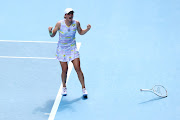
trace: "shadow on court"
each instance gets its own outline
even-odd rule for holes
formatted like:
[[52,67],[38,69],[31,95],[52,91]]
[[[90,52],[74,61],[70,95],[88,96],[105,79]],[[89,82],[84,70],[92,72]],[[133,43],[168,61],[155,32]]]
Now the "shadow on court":
[[41,112],[46,113],[50,113],[54,103],[54,100],[50,100],[48,101],[43,105],[45,106],[35,108],[33,112],[33,114],[35,114]]
[[67,110],[71,110],[74,111],[73,105],[71,104],[78,102],[80,102],[82,100],[87,100],[82,97],[82,96],[71,100],[67,99],[66,100],[66,96],[63,96],[60,104],[58,110],[58,112],[60,112],[67,109]]
[[[71,104],[75,103],[81,100],[85,100],[88,98],[85,98],[82,96],[78,98],[71,100],[67,100],[65,95],[63,98],[62,96],[62,99],[58,109],[58,111],[62,111],[66,109],[72,109],[72,108]],[[47,101],[44,105],[45,106],[38,107],[34,109],[33,114],[36,114],[40,112],[45,113],[50,113],[55,101],[56,100],[51,100]]]

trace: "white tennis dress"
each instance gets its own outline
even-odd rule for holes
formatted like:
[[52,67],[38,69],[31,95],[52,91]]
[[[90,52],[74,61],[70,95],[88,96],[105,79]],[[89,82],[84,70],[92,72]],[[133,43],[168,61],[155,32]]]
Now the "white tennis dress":
[[75,37],[76,31],[77,29],[76,20],[73,20],[72,24],[69,26],[68,27],[65,23],[65,20],[62,20],[61,23],[60,30],[58,30],[59,34],[59,40],[57,45],[56,56],[57,59],[62,62],[66,62],[74,60],[75,58],[79,58],[80,57],[79,55],[79,51],[77,49]]

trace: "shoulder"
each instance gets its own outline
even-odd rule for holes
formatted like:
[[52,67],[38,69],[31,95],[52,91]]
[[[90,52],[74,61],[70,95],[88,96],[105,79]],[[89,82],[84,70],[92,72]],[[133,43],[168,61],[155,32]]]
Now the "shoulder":
[[80,26],[80,22],[78,20],[74,20],[76,21],[76,25],[79,26]]
[[79,21],[77,20],[73,20],[77,23],[79,23]]
[[61,25],[62,21],[61,19],[60,21],[58,21],[56,25]]

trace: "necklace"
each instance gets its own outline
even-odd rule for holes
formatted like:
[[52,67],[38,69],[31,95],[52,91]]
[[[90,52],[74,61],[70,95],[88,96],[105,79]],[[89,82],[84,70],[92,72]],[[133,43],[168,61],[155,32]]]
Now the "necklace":
[[70,32],[70,28],[68,28],[68,32]]

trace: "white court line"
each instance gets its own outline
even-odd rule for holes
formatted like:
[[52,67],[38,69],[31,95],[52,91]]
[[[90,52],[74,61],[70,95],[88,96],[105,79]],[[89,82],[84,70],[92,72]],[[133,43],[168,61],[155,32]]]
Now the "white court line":
[[[41,57],[25,57],[11,56],[0,56],[0,58],[10,58],[23,59],[57,59],[55,58]],[[24,41],[10,40],[0,40],[0,42],[13,42],[26,43],[58,43],[56,42],[42,41]]]
[[[0,56],[0,58],[5,58],[18,59],[56,59],[56,58],[42,57],[26,57],[12,56]],[[57,42],[43,41],[24,41],[10,40],[0,40],[0,42],[13,42],[26,43],[59,43]],[[82,43],[77,43],[77,48],[79,45],[79,49],[81,44]]]
[[11,40],[0,40],[0,42],[14,42],[27,43],[58,43],[58,42],[44,41],[25,41]]
[[[63,88],[62,83],[60,87],[57,95],[53,106],[51,110],[51,112],[49,116],[48,120],[54,120],[55,116],[57,111],[62,97],[61,93],[62,91],[62,86]],[[73,66],[72,62],[69,62],[68,67],[67,77],[66,84],[67,84],[70,74],[72,70]],[[79,51],[81,44],[81,43],[77,43],[77,48]]]
[[0,56],[0,58],[9,58],[14,59],[12,58],[17,59],[57,59],[55,58],[42,57],[24,57],[10,56]]

